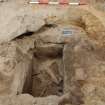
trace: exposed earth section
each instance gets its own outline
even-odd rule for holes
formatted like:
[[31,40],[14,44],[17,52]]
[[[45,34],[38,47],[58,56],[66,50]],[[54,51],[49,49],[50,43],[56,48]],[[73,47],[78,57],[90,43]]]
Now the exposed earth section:
[[62,6],[35,5],[31,5],[28,0],[24,1],[24,0],[15,1],[11,0],[1,0],[0,3],[0,65],[0,105],[68,105],[105,105],[105,55],[104,57],[105,49],[105,18],[104,7],[101,11],[100,7],[104,4],[104,1],[99,1],[93,0],[89,5],[75,6]]

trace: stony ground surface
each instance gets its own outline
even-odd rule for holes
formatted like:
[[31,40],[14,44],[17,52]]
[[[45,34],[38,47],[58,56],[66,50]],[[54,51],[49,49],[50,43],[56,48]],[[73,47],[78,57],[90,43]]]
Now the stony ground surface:
[[[105,59],[104,55],[105,51],[105,10],[103,6],[105,1],[103,0],[96,0],[90,1],[90,5],[80,6],[61,6],[33,5],[29,4],[29,0],[1,0],[0,3],[0,105],[67,105],[65,104],[74,105],[105,105]],[[65,29],[67,33],[65,35]]]

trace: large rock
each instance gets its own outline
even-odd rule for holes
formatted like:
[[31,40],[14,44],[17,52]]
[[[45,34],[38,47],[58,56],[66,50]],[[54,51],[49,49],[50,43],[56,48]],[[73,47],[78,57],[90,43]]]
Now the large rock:
[[[0,32],[0,42],[9,41],[28,32],[36,32],[46,24],[46,18],[54,16],[60,16],[62,15],[62,17],[64,12],[65,14],[65,10],[67,10],[66,8],[63,13],[62,13],[61,9],[60,11],[58,11],[56,6],[56,8],[49,7],[47,6],[46,5],[46,10],[44,9],[45,7],[42,6],[41,8],[38,6],[25,5],[24,3],[23,6],[20,2],[20,4],[16,2],[9,2],[3,3],[0,7],[0,15],[1,13],[0,21],[1,25],[0,26],[0,30],[3,30],[1,31]],[[4,12],[1,11],[4,10]],[[45,11],[48,10],[50,11]]]
[[[16,5],[16,7],[14,7],[15,4],[9,4],[11,5],[4,4],[7,6],[3,6],[3,4],[0,9],[1,17],[0,16],[0,21],[1,25],[0,26],[0,30],[3,30],[1,31],[0,32],[0,42],[7,41],[9,41],[15,38],[16,37],[28,32],[34,32],[38,30],[45,24],[44,20],[40,19],[41,18],[36,18],[36,15],[33,14],[30,9],[23,7],[24,8],[20,8]],[[1,11],[4,9],[4,12]]]

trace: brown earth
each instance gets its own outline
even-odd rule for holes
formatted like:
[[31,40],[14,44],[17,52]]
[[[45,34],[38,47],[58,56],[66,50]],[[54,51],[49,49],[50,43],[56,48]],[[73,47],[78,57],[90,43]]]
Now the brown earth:
[[103,6],[104,4],[104,0],[102,1],[95,0],[88,5],[78,6],[58,6],[32,5],[28,3],[28,0],[25,1],[23,0],[16,1],[12,0],[1,0],[0,3],[0,39],[0,105],[67,105],[65,104],[74,105],[105,105],[105,59],[104,55],[105,45],[105,15]]

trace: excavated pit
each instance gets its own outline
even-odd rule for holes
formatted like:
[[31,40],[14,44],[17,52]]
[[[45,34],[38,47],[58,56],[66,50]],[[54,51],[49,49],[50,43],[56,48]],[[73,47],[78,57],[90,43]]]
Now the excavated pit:
[[[80,82],[75,80],[76,79],[73,80],[71,79],[75,77],[75,70],[73,70],[70,66],[69,68],[71,69],[66,68],[67,66],[68,64],[69,66],[71,65],[73,60],[72,61],[66,60],[69,58],[70,60],[72,56],[68,57],[66,57],[68,50],[66,51],[65,50],[66,45],[71,45],[70,49],[71,48],[75,45],[75,41],[77,43],[80,41],[81,35],[84,35],[84,30],[79,27],[71,25],[63,25],[65,26],[59,25],[57,26],[53,25],[49,24],[51,25],[46,25],[43,27],[37,32],[36,33],[32,32],[25,33],[21,35],[13,40],[22,52],[22,53],[26,54],[26,57],[30,57],[32,59],[28,60],[30,61],[28,69],[25,77],[23,75],[22,79],[24,77],[23,87],[21,87],[22,91],[21,90],[17,90],[17,94],[26,93],[27,93],[35,97],[44,97],[52,95],[61,96],[62,96],[67,93],[71,93],[73,94],[69,96],[74,100],[76,101],[72,102],[76,105],[79,105],[80,103],[84,103],[82,101],[83,94],[81,90]],[[65,30],[70,33],[66,36],[64,33]],[[25,63],[25,67],[26,65],[28,63]],[[65,71],[66,70],[67,70],[69,71]],[[79,96],[78,94],[79,92]]]
[[[76,44],[85,39],[80,37],[86,34],[84,30],[80,27],[72,25],[63,25],[57,24],[59,25],[51,24],[47,24],[42,27],[36,32],[26,32],[20,35],[11,41],[8,45],[13,48],[14,55],[15,56],[11,55],[13,58],[13,63],[16,62],[16,67],[14,78],[12,75],[12,80],[15,80],[12,82],[12,87],[16,86],[14,90],[10,88],[9,92],[14,93],[17,95],[24,94],[29,94],[35,97],[47,97],[52,95],[61,97],[69,92],[70,96],[66,95],[61,101],[63,104],[63,99],[64,99],[64,104],[65,102],[65,97],[68,98],[66,103],[71,103],[71,100],[73,100],[72,104],[77,105],[81,105],[79,104],[84,102],[82,100],[83,94],[81,90],[81,82],[74,79],[73,80],[71,79],[75,77],[75,71],[73,67],[71,67],[74,61],[72,53],[67,50],[72,48]],[[67,32],[67,34],[65,34],[65,29]],[[70,46],[70,48],[66,47],[66,46]],[[13,47],[13,45],[14,46],[14,50]]]
[[[49,24],[50,25],[46,25],[39,30],[39,31],[35,33],[33,32],[27,32],[23,34],[18,37],[15,38],[14,41],[21,43],[22,40],[24,44],[24,39],[26,39],[30,41],[32,40],[32,36],[34,41],[35,40],[37,39],[36,43],[35,41],[34,44],[34,48],[33,48],[28,51],[30,53],[31,51],[32,58],[32,62],[31,66],[29,70],[29,72],[25,80],[24,86],[22,92],[23,93],[27,93],[33,95],[35,97],[43,97],[51,95],[55,95],[59,96],[63,95],[64,90],[63,87],[64,83],[63,76],[63,64],[62,60],[63,54],[63,48],[64,44],[46,43],[44,43],[39,40],[35,37],[36,39],[33,37],[36,33],[39,34],[37,33],[42,33],[48,29],[53,28],[55,28],[55,25]],[[24,45],[27,46],[29,45]],[[28,44],[27,42],[26,44]],[[18,92],[17,94],[19,94]]]
[[[60,70],[62,63],[62,50],[64,49],[60,48],[59,49],[55,48],[51,45],[52,46],[46,45],[45,44],[44,49],[42,45],[42,48],[38,48],[36,52],[34,52],[32,60],[32,69],[30,69],[31,76],[29,73],[28,78],[26,78],[26,83],[24,84],[23,93],[28,93],[34,96],[35,97],[42,97],[52,95],[56,95],[61,96],[63,93],[63,78]],[[55,54],[54,52],[56,51],[58,53]],[[59,51],[57,51],[55,50],[57,50]]]

